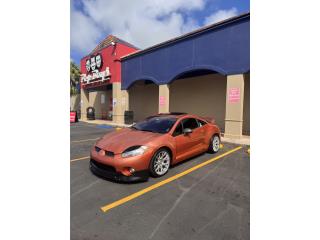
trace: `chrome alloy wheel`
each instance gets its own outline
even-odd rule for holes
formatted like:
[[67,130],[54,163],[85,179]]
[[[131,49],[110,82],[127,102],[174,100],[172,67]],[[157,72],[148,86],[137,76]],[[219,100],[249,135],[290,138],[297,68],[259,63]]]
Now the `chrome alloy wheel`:
[[154,171],[159,175],[163,175],[168,171],[170,164],[170,156],[168,152],[166,151],[160,151],[157,155],[155,160],[154,163]]
[[214,152],[218,152],[220,147],[220,140],[218,136],[214,136],[212,140],[212,147]]

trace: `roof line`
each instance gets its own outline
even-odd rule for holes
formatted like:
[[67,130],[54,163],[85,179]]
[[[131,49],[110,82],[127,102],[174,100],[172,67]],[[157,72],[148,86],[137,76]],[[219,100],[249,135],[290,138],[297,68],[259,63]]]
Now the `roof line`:
[[160,43],[154,45],[145,49],[132,53],[131,53],[120,58],[121,61],[124,60],[143,54],[162,47],[167,45],[187,38],[196,35],[203,33],[214,28],[216,28],[230,23],[241,19],[250,16],[250,12],[245,12],[245,13],[226,19],[213,24],[208,25],[197,29],[195,30],[179,36]]
[[108,43],[103,46],[106,40],[114,41],[115,42],[131,48],[137,50],[139,50],[139,48],[126,41],[123,40],[111,34],[109,34],[109,35],[99,42],[93,50],[91,50],[91,52],[85,56],[80,59],[82,60],[87,57],[91,55],[92,55],[97,52],[109,47],[112,44]]

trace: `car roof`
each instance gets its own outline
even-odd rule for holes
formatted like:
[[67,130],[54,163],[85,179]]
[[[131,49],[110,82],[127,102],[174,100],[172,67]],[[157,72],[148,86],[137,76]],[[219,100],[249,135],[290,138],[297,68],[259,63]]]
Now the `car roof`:
[[147,117],[147,119],[156,118],[154,117],[161,118],[173,118],[180,119],[185,117],[200,118],[202,117],[200,117],[195,115],[182,112],[170,112],[168,113],[161,113]]
[[159,119],[159,117],[164,118],[181,118],[179,117],[187,115],[187,113],[177,112],[170,112],[168,113],[161,113],[147,117],[147,119],[152,118],[158,117]]

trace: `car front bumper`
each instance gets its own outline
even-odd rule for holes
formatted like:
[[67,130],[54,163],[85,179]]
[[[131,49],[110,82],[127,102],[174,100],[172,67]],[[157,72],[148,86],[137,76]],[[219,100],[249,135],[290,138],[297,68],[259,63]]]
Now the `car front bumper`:
[[132,182],[147,181],[149,177],[149,173],[148,170],[143,170],[134,172],[131,176],[126,176],[117,171],[114,167],[98,162],[91,158],[90,163],[90,168],[92,172],[96,175],[109,180],[121,182]]

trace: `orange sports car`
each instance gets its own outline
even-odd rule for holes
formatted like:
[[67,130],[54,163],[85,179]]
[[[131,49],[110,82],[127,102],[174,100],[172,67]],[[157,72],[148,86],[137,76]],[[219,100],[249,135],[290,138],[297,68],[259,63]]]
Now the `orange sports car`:
[[91,150],[90,168],[93,173],[99,176],[112,180],[129,182],[134,181],[142,181],[147,180],[150,175],[154,177],[160,177],[164,175],[168,172],[170,166],[196,155],[207,151],[214,153],[219,152],[220,142],[220,131],[213,119],[201,117],[184,113],[170,113],[166,114],[160,114],[146,118],[146,119],[133,125],[133,126],[109,133],[98,140]]

